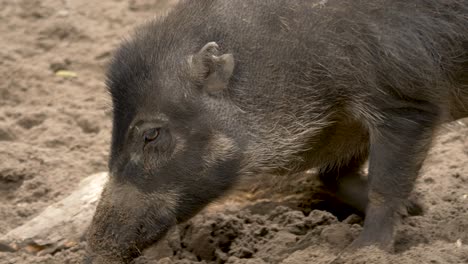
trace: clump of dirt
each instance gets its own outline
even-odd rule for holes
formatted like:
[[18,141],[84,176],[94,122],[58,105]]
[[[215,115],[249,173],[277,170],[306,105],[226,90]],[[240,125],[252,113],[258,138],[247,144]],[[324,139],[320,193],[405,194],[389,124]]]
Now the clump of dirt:
[[[0,74],[4,77],[0,89],[0,236],[30,220],[49,205],[66,197],[76,188],[81,180],[91,174],[106,170],[111,131],[110,102],[104,83],[104,71],[114,48],[136,25],[166,11],[176,0],[87,1],[67,0],[20,0],[16,1],[0,1]],[[336,258],[335,263],[418,263],[468,263],[468,120],[447,126],[441,130],[417,182],[414,195],[425,207],[424,215],[403,217],[397,231],[394,254],[389,254],[374,248],[370,248],[337,256],[361,230],[362,218],[327,194],[319,191],[313,173],[306,173],[287,178],[259,178],[258,183],[244,187],[226,199],[205,210],[186,223],[182,224],[157,245],[147,250],[134,263],[211,263],[248,264],[278,263],[287,264],[312,263],[328,263]],[[37,263],[81,263],[85,254],[85,241],[78,241],[49,249],[33,244],[20,250],[0,241],[0,263],[16,264]]]
[[[285,206],[277,206],[274,210],[264,214],[263,210],[257,212],[247,208],[224,208],[223,212],[203,214],[196,217],[186,224],[179,226],[178,231],[168,236],[169,238],[156,248],[153,258],[161,259],[164,255],[160,253],[162,248],[166,248],[164,260],[168,263],[199,263],[200,261],[208,263],[278,263],[287,258],[295,251],[307,248],[312,245],[325,244],[334,248],[336,254],[347,245],[356,235],[361,228],[358,224],[351,225],[339,222],[336,217],[325,211],[314,210],[308,215]],[[151,248],[145,256],[138,259],[136,263],[151,263]]]

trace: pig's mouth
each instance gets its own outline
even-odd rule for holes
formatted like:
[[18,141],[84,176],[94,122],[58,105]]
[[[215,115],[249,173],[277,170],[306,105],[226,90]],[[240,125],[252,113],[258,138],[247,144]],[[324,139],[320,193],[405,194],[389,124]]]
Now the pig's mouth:
[[140,225],[140,226],[137,230],[137,237],[142,238],[134,247],[136,252],[131,251],[132,255],[137,257],[140,256],[142,251],[147,248],[157,243],[158,242],[166,235],[167,231],[164,231],[160,230],[156,232],[153,232],[149,233],[146,228],[142,225]]
[[115,263],[124,264],[131,263],[135,259],[141,256],[144,249],[149,247],[159,240],[155,237],[149,240],[145,240],[144,242],[132,243],[124,250],[119,250],[114,252],[98,253],[88,252],[88,253],[85,259],[85,263],[88,264]]
[[139,224],[137,228],[128,226],[120,232],[116,232],[122,235],[119,240],[119,236],[115,236],[109,240],[103,239],[99,243],[105,247],[94,252],[93,248],[88,248],[88,252],[84,263],[95,263],[99,264],[104,263],[113,263],[117,264],[130,263],[136,258],[140,257],[145,249],[153,245],[159,241],[166,235],[169,226],[165,225],[160,225],[156,228],[151,225]]
[[[159,221],[159,223],[143,223],[139,224],[134,233],[133,239],[127,242],[127,249],[124,255],[127,259],[131,260],[138,257],[142,255],[143,250],[157,243],[166,235],[168,230],[175,224],[175,219],[168,220],[170,219],[165,219],[166,221]],[[149,215],[142,218],[143,219],[147,219],[147,217],[152,217]],[[150,220],[146,222],[151,222]]]

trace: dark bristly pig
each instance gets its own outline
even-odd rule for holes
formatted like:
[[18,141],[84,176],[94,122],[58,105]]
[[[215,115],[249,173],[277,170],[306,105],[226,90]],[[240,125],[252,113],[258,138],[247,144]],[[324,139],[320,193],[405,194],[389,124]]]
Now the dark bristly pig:
[[[240,0],[181,1],[169,14],[141,26],[116,52],[109,69],[107,82],[113,101],[113,131],[109,166],[110,178],[103,192],[88,234],[89,259],[90,263],[127,263],[149,245],[162,238],[170,227],[190,218],[210,202],[224,194],[243,178],[263,173],[287,174],[319,167],[319,178],[344,201],[366,213],[362,234],[349,246],[353,248],[375,245],[387,250],[392,250],[394,227],[400,208],[405,205],[437,127],[442,123],[468,116],[468,0],[309,0],[244,1]],[[368,182],[361,179],[360,168],[368,159]]]

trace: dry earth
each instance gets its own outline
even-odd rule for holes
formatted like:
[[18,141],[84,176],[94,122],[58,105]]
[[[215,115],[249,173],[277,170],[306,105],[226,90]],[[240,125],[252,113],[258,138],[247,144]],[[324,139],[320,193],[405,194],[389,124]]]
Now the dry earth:
[[[136,25],[165,11],[174,2],[170,0],[106,0],[102,1],[80,0],[0,0],[0,74],[4,77],[0,83],[0,236],[32,219],[49,205],[64,198],[77,188],[80,181],[90,174],[106,170],[110,131],[110,102],[103,82],[105,67],[113,49]],[[303,173],[287,183],[273,184],[268,187],[245,189],[216,204],[179,228],[158,246],[147,251],[136,263],[178,263],[235,263],[239,264],[272,263],[294,264],[305,263],[329,263],[361,230],[362,219],[340,205],[326,199],[327,195],[317,191],[313,175]],[[466,121],[450,125],[441,130],[419,179],[415,193],[426,209],[424,215],[404,218],[397,233],[395,254],[388,254],[375,249],[362,250],[340,258],[334,263],[434,263],[468,263],[468,128]],[[18,251],[8,253],[7,243],[0,244],[0,263],[81,263],[84,252],[84,241],[75,240],[53,249],[32,243],[25,247],[17,245]],[[70,71],[77,76],[61,75],[63,70]],[[275,178],[269,182],[282,181]]]

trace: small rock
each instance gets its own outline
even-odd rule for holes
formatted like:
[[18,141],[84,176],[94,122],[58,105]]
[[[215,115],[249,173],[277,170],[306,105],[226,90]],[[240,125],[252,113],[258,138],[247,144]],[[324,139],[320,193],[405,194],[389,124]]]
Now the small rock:
[[60,10],[57,12],[57,16],[61,17],[65,17],[69,15],[70,12],[67,10]]
[[459,248],[463,247],[462,246],[462,240],[460,239],[459,238],[456,242],[456,246]]

